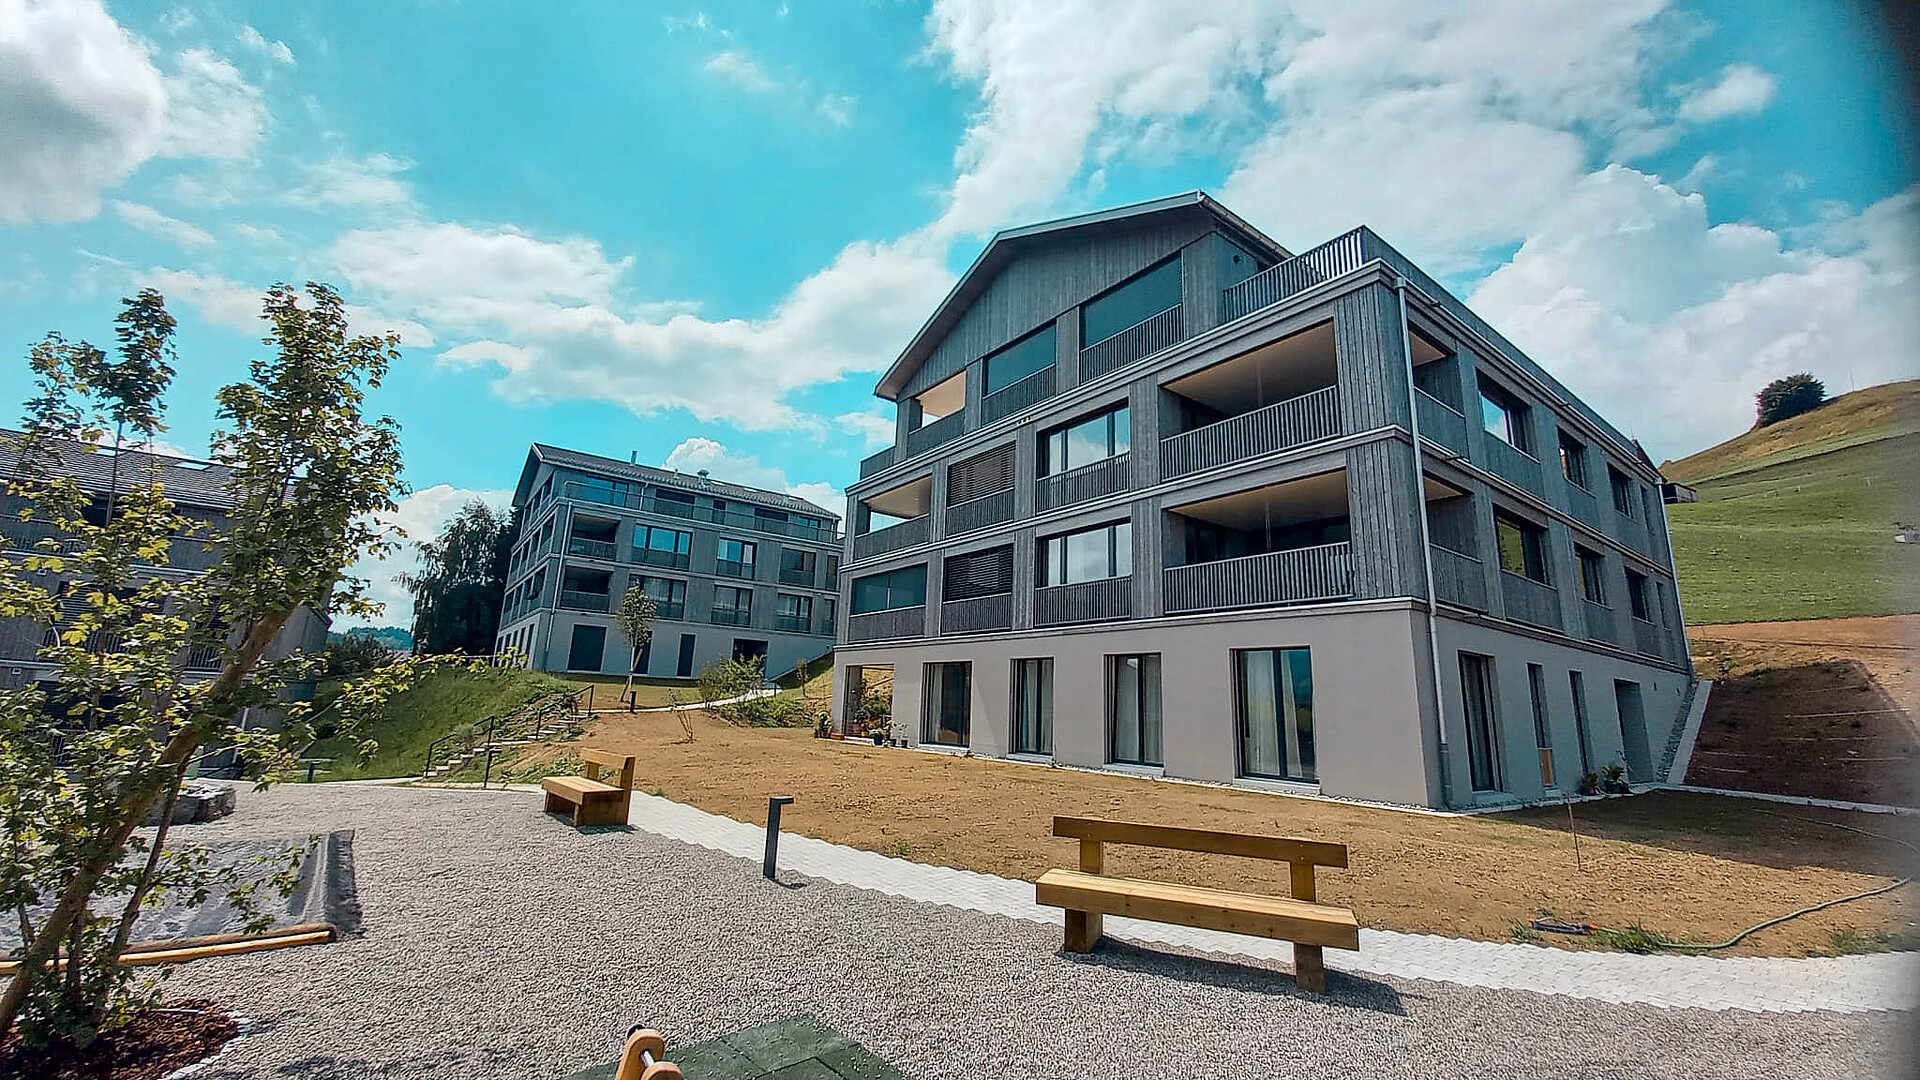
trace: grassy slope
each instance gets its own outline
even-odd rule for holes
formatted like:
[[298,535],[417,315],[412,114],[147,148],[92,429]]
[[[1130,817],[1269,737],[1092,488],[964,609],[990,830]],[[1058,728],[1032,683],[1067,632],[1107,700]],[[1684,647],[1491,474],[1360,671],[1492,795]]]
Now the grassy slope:
[[1742,436],[1662,468],[1669,477],[1698,486],[1701,502],[1668,507],[1683,601],[1691,624],[1892,614],[1920,610],[1914,583],[1920,548],[1892,543],[1892,522],[1920,519],[1912,468],[1920,452],[1920,381],[1871,388],[1837,398],[1815,412]]
[[318,778],[336,780],[419,775],[428,745],[441,736],[515,708],[546,690],[577,687],[573,684],[545,673],[515,669],[487,669],[480,672],[453,671],[433,673],[388,702],[382,719],[359,733],[359,738],[376,740],[379,749],[365,762],[359,762],[353,745],[342,738],[316,743],[304,756],[335,759]]

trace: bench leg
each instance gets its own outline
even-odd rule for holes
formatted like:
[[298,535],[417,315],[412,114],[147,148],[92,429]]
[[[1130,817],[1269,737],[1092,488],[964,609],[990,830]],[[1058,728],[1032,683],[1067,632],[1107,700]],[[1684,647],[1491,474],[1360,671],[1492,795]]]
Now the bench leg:
[[1084,953],[1092,951],[1103,935],[1103,917],[1102,913],[1068,910],[1065,913],[1065,936],[1064,949],[1069,952]]
[[1296,985],[1301,989],[1317,993],[1326,993],[1326,979],[1322,947],[1317,945],[1294,944],[1294,967],[1296,978]]

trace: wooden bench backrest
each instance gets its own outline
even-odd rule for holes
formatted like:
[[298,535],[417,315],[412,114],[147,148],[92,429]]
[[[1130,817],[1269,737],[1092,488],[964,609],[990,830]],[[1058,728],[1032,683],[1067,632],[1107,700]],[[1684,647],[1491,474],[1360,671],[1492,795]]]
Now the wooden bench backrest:
[[1054,820],[1054,835],[1089,841],[1238,856],[1286,862],[1301,866],[1348,867],[1348,853],[1345,845],[1300,839],[1087,818],[1056,816]]
[[630,791],[634,785],[635,755],[623,755],[595,749],[582,749],[579,754],[585,766],[584,771],[587,779],[599,781],[601,767],[613,768],[618,774],[618,781],[614,786]]

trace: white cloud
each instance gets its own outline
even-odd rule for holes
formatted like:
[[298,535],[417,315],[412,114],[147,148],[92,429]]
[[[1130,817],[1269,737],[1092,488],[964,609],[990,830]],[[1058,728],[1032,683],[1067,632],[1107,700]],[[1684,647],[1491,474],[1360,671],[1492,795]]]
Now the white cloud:
[[1770,74],[1752,64],[1736,63],[1725,68],[1716,82],[1683,88],[1684,96],[1678,111],[1680,118],[1694,122],[1706,122],[1730,116],[1754,114],[1762,111],[1772,100],[1775,90],[1775,81]]
[[511,490],[461,489],[443,483],[412,492],[398,501],[398,511],[376,518],[382,525],[399,528],[406,534],[398,549],[383,559],[362,558],[348,569],[348,575],[368,581],[368,597],[384,605],[385,611],[369,620],[347,619],[337,629],[349,625],[412,625],[413,604],[411,595],[394,576],[418,570],[417,543],[435,538],[442,527],[475,498],[498,510],[505,511],[511,503]]
[[213,236],[205,230],[189,223],[166,215],[146,205],[116,200],[111,204],[117,215],[133,228],[189,246],[204,246],[213,242]]
[[210,322],[238,329],[252,330],[260,328],[264,291],[216,274],[204,274],[196,271],[156,267],[135,275],[135,285],[156,287],[171,305],[185,304],[192,307]]
[[289,46],[282,41],[268,39],[250,24],[243,24],[239,37],[242,44],[248,48],[262,54],[281,66],[293,66],[296,60]]
[[854,95],[827,93],[821,98],[816,107],[817,112],[835,126],[843,127],[851,126],[857,99]]
[[237,160],[249,157],[268,126],[269,112],[260,89],[248,82],[232,63],[204,48],[190,48],[178,56],[176,72],[166,77],[167,107],[161,152],[168,156]]
[[874,450],[893,443],[896,433],[896,420],[877,409],[842,413],[833,419],[847,433],[860,437],[863,441],[865,449]]
[[663,464],[667,468],[686,473],[696,473],[703,469],[708,471],[712,479],[791,494],[837,514],[845,504],[845,495],[831,484],[823,482],[792,482],[784,468],[765,464],[755,456],[735,453],[718,440],[697,436],[684,440],[671,451]]
[[402,178],[414,163],[383,153],[374,153],[361,157],[334,157],[305,167],[306,183],[286,195],[288,201],[307,207],[404,207],[412,202],[411,186]]
[[286,244],[285,238],[276,230],[270,227],[253,225],[246,223],[235,223],[230,226],[230,230],[237,236],[252,243],[267,247],[280,247]]
[[710,56],[705,66],[708,71],[746,90],[756,93],[769,93],[777,88],[777,83],[754,58],[739,50],[724,50]]

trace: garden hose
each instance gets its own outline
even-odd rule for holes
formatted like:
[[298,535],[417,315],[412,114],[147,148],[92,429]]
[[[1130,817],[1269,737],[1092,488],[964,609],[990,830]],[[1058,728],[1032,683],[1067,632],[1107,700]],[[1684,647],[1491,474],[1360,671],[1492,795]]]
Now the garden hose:
[[1670,949],[1681,949],[1700,952],[1716,951],[1734,946],[1747,937],[1759,931],[1804,915],[1849,902],[1889,892],[1910,883],[1912,878],[1901,878],[1889,884],[1855,894],[1819,903],[1766,921],[1741,931],[1726,941],[1717,944],[1697,945],[1668,941],[1663,947]]

